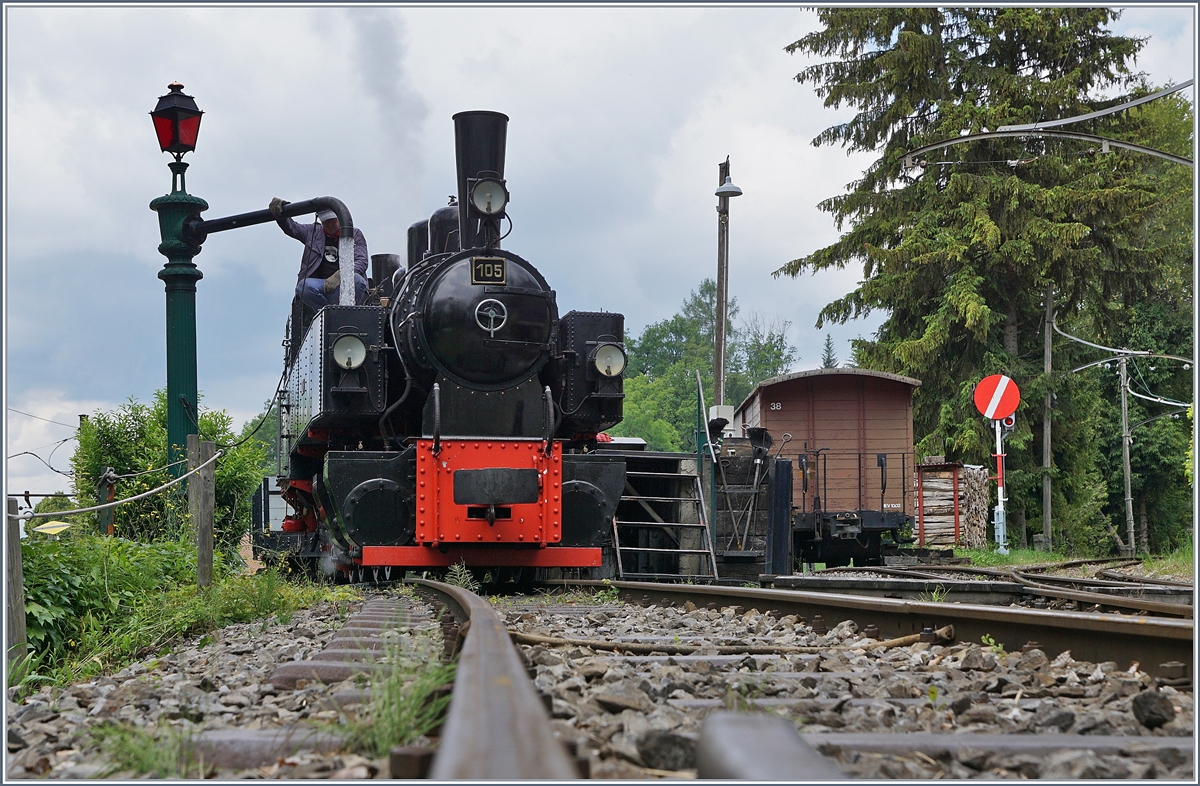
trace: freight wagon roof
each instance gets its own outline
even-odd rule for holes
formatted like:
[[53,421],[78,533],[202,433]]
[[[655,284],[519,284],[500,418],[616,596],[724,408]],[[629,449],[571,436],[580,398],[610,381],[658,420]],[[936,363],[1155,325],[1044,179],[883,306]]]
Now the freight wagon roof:
[[759,382],[742,403],[738,406],[736,411],[741,412],[754,397],[764,388],[798,379],[831,376],[847,376],[870,377],[902,383],[915,388],[922,384],[920,380],[887,372],[857,368],[848,367],[846,368],[821,368],[795,372],[774,377]]

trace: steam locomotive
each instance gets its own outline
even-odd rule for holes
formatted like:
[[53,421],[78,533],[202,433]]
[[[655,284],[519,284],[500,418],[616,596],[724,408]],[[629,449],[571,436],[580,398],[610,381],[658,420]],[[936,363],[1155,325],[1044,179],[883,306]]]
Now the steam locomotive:
[[623,418],[624,315],[572,311],[560,316],[555,293],[536,266],[500,244],[509,195],[504,170],[508,116],[496,112],[474,111],[454,115],[458,198],[408,229],[407,270],[393,254],[372,257],[372,289],[364,305],[326,307],[314,313],[295,300],[286,336],[286,382],[279,393],[279,492],[288,509],[282,528],[293,539],[295,555],[328,576],[361,580],[367,573],[390,578],[394,571],[437,569],[457,564],[527,576],[537,568],[584,568],[602,572],[614,514],[626,481],[622,456],[596,453],[597,435]]

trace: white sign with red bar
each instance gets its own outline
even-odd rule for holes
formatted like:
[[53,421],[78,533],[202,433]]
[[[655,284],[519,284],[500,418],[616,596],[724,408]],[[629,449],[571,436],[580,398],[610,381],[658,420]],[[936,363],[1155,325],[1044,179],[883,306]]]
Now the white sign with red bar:
[[986,417],[993,420],[999,420],[1005,418],[1014,413],[1020,402],[1020,394],[1017,384],[1009,377],[997,374],[986,377],[978,383],[973,396],[974,402],[978,410]]

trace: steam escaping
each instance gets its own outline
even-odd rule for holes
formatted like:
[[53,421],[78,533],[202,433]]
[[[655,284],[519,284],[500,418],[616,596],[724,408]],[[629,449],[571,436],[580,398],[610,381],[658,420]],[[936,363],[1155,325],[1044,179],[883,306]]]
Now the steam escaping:
[[353,31],[352,60],[367,95],[375,101],[387,149],[385,159],[390,162],[393,193],[413,193],[408,187],[418,187],[423,173],[423,152],[421,142],[421,131],[428,114],[428,106],[405,73],[406,35],[404,19],[397,10],[354,8],[346,10]]

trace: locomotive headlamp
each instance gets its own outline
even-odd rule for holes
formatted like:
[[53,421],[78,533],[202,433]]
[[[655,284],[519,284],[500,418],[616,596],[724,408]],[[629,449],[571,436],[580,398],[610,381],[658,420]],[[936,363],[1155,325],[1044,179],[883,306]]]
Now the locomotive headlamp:
[[480,213],[486,216],[495,216],[503,213],[509,197],[508,193],[503,183],[498,180],[490,178],[484,178],[477,181],[472,189],[470,198],[472,206]]
[[343,335],[335,340],[332,346],[332,352],[334,360],[342,369],[353,370],[362,365],[366,357],[366,346],[359,336],[349,335]]
[[626,364],[626,356],[623,350],[617,344],[601,344],[595,351],[593,355],[593,362],[597,370],[606,377],[615,377],[621,374]]
[[193,97],[182,93],[183,85],[176,81],[167,86],[171,92],[159,98],[155,109],[151,114],[161,151],[173,153],[178,161],[184,153],[194,151],[198,135],[198,130],[203,112],[198,109]]

